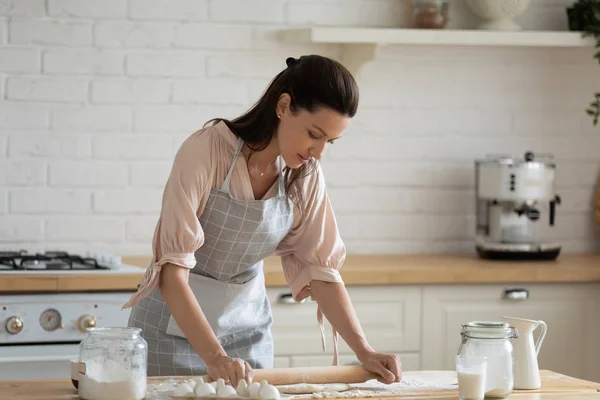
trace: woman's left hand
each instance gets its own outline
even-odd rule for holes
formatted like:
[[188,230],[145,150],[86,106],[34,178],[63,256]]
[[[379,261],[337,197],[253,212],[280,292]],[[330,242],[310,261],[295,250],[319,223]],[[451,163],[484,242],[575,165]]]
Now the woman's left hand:
[[359,360],[367,370],[380,375],[379,381],[385,384],[390,384],[396,382],[400,382],[402,373],[401,363],[398,358],[394,355],[371,352],[360,355]]

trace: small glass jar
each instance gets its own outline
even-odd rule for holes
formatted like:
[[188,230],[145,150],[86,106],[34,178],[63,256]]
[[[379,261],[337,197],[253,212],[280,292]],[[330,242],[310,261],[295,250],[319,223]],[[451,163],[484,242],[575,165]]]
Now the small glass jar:
[[462,341],[458,350],[458,355],[465,355],[487,357],[487,364],[485,390],[485,398],[506,398],[512,393],[514,385],[514,353],[513,346],[510,340],[518,337],[517,329],[504,322],[474,321],[463,325],[461,333]]
[[145,398],[147,387],[147,342],[140,336],[141,328],[117,327],[105,327],[101,328],[88,328],[86,338],[80,343],[79,352],[79,381],[78,385],[79,397],[86,400],[140,400]]
[[412,24],[413,28],[424,29],[444,29],[448,22],[448,16],[449,0],[413,0],[413,9]]

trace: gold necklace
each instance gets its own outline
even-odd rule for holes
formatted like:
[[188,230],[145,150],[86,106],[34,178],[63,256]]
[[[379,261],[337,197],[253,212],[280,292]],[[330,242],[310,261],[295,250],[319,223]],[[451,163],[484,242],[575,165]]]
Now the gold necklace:
[[[250,154],[249,154],[243,150],[242,153],[245,157],[248,170],[250,176],[253,177],[252,172],[253,168],[251,168],[249,162]],[[255,169],[260,176],[260,177],[264,177],[264,175],[266,171],[268,169],[273,165],[271,164],[270,164],[266,167],[265,171],[261,172],[260,171],[257,167],[254,167],[254,171]],[[278,157],[273,163],[277,162]]]
[[[264,177],[266,171],[267,170],[275,166],[273,164],[269,164],[265,170],[265,171],[261,172],[260,171],[258,168],[255,167],[253,168],[248,169],[251,171],[253,170],[257,172],[256,173],[260,175],[260,177]],[[252,177],[252,172],[251,175]]]

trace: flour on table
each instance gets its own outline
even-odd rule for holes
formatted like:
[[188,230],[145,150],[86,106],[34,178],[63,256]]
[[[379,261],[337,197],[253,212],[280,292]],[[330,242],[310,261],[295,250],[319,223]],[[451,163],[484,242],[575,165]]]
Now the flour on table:
[[350,385],[341,383],[325,384],[318,384],[298,383],[300,384],[280,385],[275,386],[281,393],[286,394],[309,394],[323,392],[339,392],[351,389],[350,388]]
[[418,395],[424,392],[431,393],[449,391],[455,391],[458,389],[456,372],[452,371],[437,371],[424,373],[419,371],[404,372],[401,382],[388,385],[380,383],[376,380],[371,380],[364,383],[356,384],[349,384],[349,389],[342,391],[327,391],[315,392],[308,394],[299,394],[290,396],[292,400],[314,398],[344,398],[367,397],[377,397],[390,396],[399,394],[406,395]]
[[171,396],[175,391],[178,385],[182,383],[186,383],[193,384],[194,382],[191,378],[183,380],[184,379],[174,379],[170,378],[159,382],[148,382],[147,393],[146,400],[172,400]]
[[[405,395],[417,395],[427,392],[432,393],[450,391],[457,391],[457,377],[455,371],[429,371],[425,373],[420,371],[408,371],[403,373],[401,382],[388,385],[383,384],[375,380],[371,380],[364,383],[354,384],[325,384],[321,385],[315,384],[277,385],[277,389],[286,386],[282,391],[282,399],[287,400],[318,398],[344,398],[367,397],[382,397],[400,394]],[[174,400],[171,396],[180,382],[193,383],[193,379],[189,379],[169,379],[159,382],[149,382],[146,400]],[[294,386],[298,392],[302,386],[306,391],[310,387],[317,390],[310,393],[290,393]]]

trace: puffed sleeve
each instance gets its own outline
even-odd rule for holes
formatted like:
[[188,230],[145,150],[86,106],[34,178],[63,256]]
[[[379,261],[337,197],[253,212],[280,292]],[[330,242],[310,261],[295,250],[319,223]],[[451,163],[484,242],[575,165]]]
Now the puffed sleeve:
[[[302,205],[303,209],[299,214],[300,221],[294,224],[292,229],[279,245],[274,255],[280,255],[285,277],[295,300],[300,301],[310,296],[310,281],[317,280],[344,284],[339,271],[346,257],[346,249],[339,233],[336,219],[326,189],[323,173],[319,165],[316,172],[305,178],[302,184],[303,192]],[[324,353],[326,349],[326,343],[322,309],[318,305],[317,310],[317,322],[321,331],[321,339]],[[338,365],[338,333],[332,326],[333,342],[333,365]]]
[[320,165],[315,172],[304,179],[302,183],[303,195],[301,206],[303,210],[294,212],[300,220],[294,224],[292,229],[279,245],[275,255],[280,255],[285,277],[295,300],[299,301],[309,296],[309,285],[312,280],[343,283],[339,270],[344,262],[346,255],[346,249],[339,233],[337,223],[327,191],[323,174]]
[[199,131],[187,138],[177,152],[163,193],[161,211],[154,233],[152,244],[153,255],[152,264],[146,271],[137,291],[122,308],[127,308],[133,306],[149,294],[158,286],[162,266],[168,263],[191,269],[196,263],[194,252],[204,244],[204,233],[198,218],[206,204],[212,183],[211,172],[212,152],[210,128],[206,128],[210,131]]

